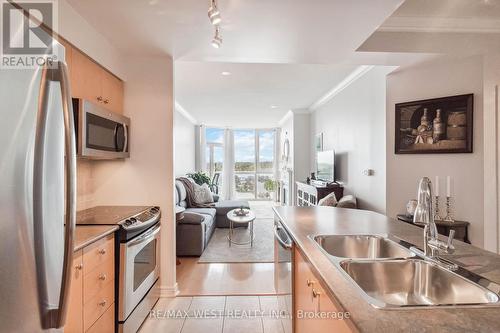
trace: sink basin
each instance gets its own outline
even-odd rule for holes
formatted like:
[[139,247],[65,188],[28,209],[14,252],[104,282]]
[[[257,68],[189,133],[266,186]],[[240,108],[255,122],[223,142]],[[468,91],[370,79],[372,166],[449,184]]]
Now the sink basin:
[[358,261],[348,260],[340,262],[340,266],[343,270],[361,290],[363,295],[369,303],[378,308],[389,308],[439,306],[472,305],[490,304],[499,302],[499,296],[493,292],[457,274],[447,270],[433,263],[418,259],[408,259],[404,260],[368,261]]
[[327,253],[335,257],[343,258],[362,259],[380,259],[403,258],[407,258],[415,256],[415,254],[397,243],[396,242],[384,237],[375,235],[318,235],[313,238],[316,243]]

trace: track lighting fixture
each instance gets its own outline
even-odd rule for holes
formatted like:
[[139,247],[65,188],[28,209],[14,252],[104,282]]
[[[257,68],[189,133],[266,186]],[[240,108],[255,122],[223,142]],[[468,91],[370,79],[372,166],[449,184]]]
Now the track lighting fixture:
[[213,39],[211,43],[214,48],[220,48],[222,45],[222,39],[220,35],[220,31],[218,26],[216,26],[215,30],[215,34]]
[[210,6],[208,12],[208,16],[210,20],[211,24],[216,26],[220,24],[221,22],[221,16],[216,3],[216,0],[211,0]]

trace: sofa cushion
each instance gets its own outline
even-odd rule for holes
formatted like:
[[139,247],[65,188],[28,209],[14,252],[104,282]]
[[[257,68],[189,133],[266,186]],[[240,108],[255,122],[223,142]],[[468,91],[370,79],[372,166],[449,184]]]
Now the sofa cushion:
[[341,208],[351,208],[356,209],[357,207],[357,200],[355,196],[351,195],[346,195],[339,200],[336,207]]
[[216,213],[216,209],[214,208],[187,208],[185,211],[185,212],[201,214],[208,215],[212,217],[215,217]]
[[187,196],[187,193],[185,188],[181,181],[177,180],[175,182],[176,189],[178,193],[178,198],[179,202],[185,201]]
[[204,215],[196,213],[190,212],[185,212],[183,213],[184,217],[180,220],[179,219],[178,223],[183,224],[200,224],[207,218],[205,217],[210,217],[210,215]]
[[328,206],[335,207],[337,204],[338,203],[334,192],[332,192],[320,200],[319,199],[318,206]]
[[224,215],[224,216],[231,210],[242,207],[242,206],[247,209],[251,209],[250,208],[248,201],[240,200],[223,200],[215,203],[216,214],[220,216],[220,215]]

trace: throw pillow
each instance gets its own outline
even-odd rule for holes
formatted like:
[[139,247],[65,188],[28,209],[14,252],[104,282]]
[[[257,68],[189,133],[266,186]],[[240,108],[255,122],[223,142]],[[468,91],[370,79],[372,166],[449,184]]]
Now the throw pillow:
[[209,203],[213,203],[213,197],[209,187],[208,184],[205,183],[201,186],[194,183],[193,185],[194,187],[194,199],[196,203],[201,204]]
[[321,206],[328,206],[335,207],[337,204],[337,200],[334,192],[332,192],[325,197],[319,200],[318,205]]

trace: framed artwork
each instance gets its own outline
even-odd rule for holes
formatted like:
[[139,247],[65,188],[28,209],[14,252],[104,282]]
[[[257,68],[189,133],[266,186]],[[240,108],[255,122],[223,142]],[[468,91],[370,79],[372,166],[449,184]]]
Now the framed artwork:
[[316,135],[315,140],[315,147],[316,151],[323,151],[323,133],[320,133]]
[[399,103],[395,105],[395,154],[402,154],[458,153],[473,153],[473,94],[462,95],[438,98],[404,103]]

